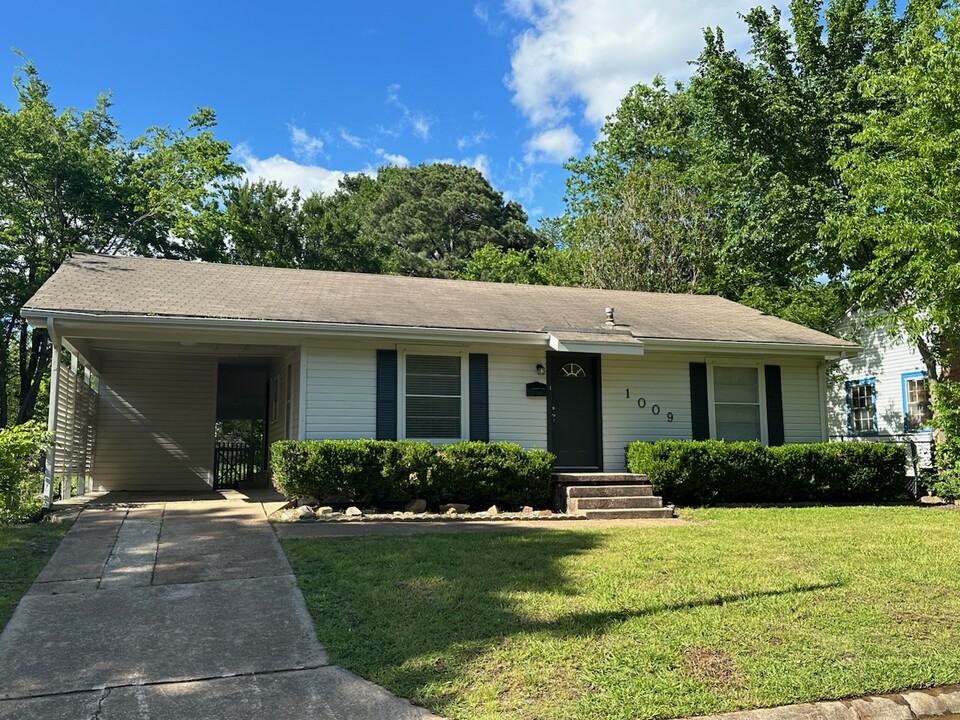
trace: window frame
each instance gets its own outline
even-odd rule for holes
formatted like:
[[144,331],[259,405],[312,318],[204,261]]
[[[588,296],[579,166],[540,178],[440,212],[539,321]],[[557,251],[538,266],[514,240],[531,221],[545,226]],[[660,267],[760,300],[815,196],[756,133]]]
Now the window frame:
[[717,432],[717,420],[715,392],[714,369],[718,367],[748,367],[756,370],[758,389],[758,407],[759,413],[760,435],[758,442],[765,446],[769,446],[769,440],[764,366],[765,362],[754,360],[724,359],[707,359],[707,389],[709,413],[710,435],[711,439],[720,439]]
[[[436,346],[398,346],[397,407],[397,438],[441,444],[461,442],[469,439],[469,411],[470,407],[468,350],[460,347]],[[411,438],[407,436],[407,395],[406,391],[407,381],[407,355],[422,356],[460,357],[460,437],[452,438]]]
[[[848,435],[858,437],[867,437],[879,435],[878,409],[877,394],[877,382],[875,377],[865,377],[852,380],[847,380],[845,384],[845,398]],[[862,385],[870,385],[872,389],[871,395],[872,401],[872,429],[868,431],[855,431],[853,424],[853,413],[851,388]]]
[[903,417],[903,429],[905,433],[932,433],[932,427],[929,421],[926,424],[916,428],[911,427],[909,421],[908,382],[912,380],[924,380],[927,388],[927,395],[928,407],[930,402],[929,385],[929,379],[927,371],[915,371],[901,374],[902,405]]

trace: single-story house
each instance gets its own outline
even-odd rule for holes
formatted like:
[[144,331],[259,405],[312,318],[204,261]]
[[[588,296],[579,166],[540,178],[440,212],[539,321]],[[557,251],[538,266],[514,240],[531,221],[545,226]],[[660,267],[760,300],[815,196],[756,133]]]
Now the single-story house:
[[856,309],[851,309],[839,320],[837,332],[861,345],[861,352],[856,356],[843,359],[838,364],[839,375],[835,377],[829,405],[830,439],[893,442],[904,443],[912,460],[911,469],[932,467],[931,447],[932,443],[931,412],[927,368],[917,348],[904,334],[883,326],[876,327],[869,325]]
[[826,441],[828,434],[826,364],[856,354],[857,345],[765,314],[719,297],[535,286],[228,265],[140,258],[76,255],[64,262],[21,311],[34,327],[47,328],[55,345],[49,425],[59,439],[48,469],[51,478],[73,476],[99,490],[195,490],[225,483],[215,474],[216,422],[229,418],[262,417],[265,444],[283,438],[412,438],[443,442],[463,440],[510,441],[555,453],[557,470],[618,472],[624,468],[624,446],[634,440],[723,438],[776,444]]

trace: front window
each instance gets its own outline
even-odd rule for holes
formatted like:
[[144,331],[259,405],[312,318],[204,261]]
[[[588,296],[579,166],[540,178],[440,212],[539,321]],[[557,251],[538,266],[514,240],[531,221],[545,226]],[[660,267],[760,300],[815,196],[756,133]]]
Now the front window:
[[739,366],[713,366],[714,410],[716,437],[728,441],[762,441],[761,410],[759,371],[757,367]]
[[457,439],[462,438],[462,361],[460,355],[429,355],[407,354],[405,365],[405,437],[412,439],[430,439],[434,440]]
[[878,429],[877,422],[875,383],[873,379],[866,379],[847,382],[848,425],[848,429],[851,434],[863,434],[876,433]]
[[907,431],[924,429],[928,428],[932,415],[929,397],[929,386],[927,377],[922,373],[912,373],[903,376],[904,422],[904,430]]

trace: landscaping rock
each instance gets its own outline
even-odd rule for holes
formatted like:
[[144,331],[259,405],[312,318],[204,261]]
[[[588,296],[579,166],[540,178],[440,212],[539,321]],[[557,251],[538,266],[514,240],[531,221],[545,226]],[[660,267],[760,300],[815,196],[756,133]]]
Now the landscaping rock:
[[304,506],[319,506],[319,501],[315,497],[311,496],[305,496],[297,499],[296,503],[297,507]]
[[521,510],[521,512],[525,514],[529,514],[533,512],[533,508],[530,506],[523,506]]
[[467,513],[469,510],[469,505],[460,503],[451,503],[449,504],[441,505],[439,509],[441,513],[450,514],[456,514]]
[[307,505],[300,505],[293,513],[294,519],[301,521],[314,519],[315,513],[311,507]]
[[329,515],[333,513],[333,508],[330,506],[321,506],[317,508],[316,513],[318,515]]
[[921,497],[918,501],[920,505],[941,505],[946,504],[942,498],[935,496],[931,496],[930,495]]
[[490,515],[496,515],[500,512],[499,511],[498,507],[496,505],[492,505],[486,512]]
[[404,509],[406,512],[419,513],[425,512],[427,507],[427,502],[423,499],[416,499],[406,505]]
[[355,506],[350,506],[344,511],[344,515],[350,517],[358,517],[363,515],[363,513],[360,509]]
[[542,517],[549,517],[553,515],[552,511],[548,509],[544,509],[539,512],[539,516]]

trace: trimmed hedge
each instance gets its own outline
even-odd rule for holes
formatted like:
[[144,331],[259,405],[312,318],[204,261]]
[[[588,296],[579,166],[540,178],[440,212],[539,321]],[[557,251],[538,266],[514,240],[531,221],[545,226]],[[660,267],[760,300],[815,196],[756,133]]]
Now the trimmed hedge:
[[550,502],[553,455],[537,450],[528,451],[513,443],[464,442],[437,446],[425,442],[365,440],[322,440],[318,441],[279,441],[272,444],[271,461],[275,487],[289,497],[313,495],[318,498],[343,495],[356,504],[368,506],[398,503],[422,497],[431,505],[447,502],[467,503],[474,508],[486,507],[494,503],[509,507],[527,504],[544,506]]
[[905,486],[905,453],[903,447],[894,444],[861,442],[803,444],[766,447],[756,443],[708,441],[683,441],[633,442],[626,447],[627,465],[630,471],[647,474],[656,491],[669,502],[689,506],[733,504],[819,502],[882,502],[894,500],[903,494]]

